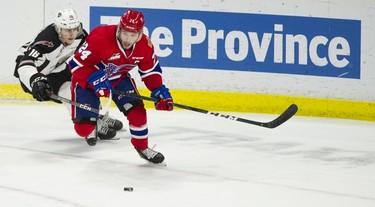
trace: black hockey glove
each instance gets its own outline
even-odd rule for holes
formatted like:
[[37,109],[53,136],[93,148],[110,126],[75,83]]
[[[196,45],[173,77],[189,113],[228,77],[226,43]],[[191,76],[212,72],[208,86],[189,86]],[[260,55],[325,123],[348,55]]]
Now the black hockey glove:
[[30,79],[30,85],[32,89],[32,93],[34,98],[39,101],[48,101],[50,100],[49,93],[53,93],[52,90],[51,86],[49,84],[48,80],[46,76],[40,73],[36,73],[38,74],[34,74]]

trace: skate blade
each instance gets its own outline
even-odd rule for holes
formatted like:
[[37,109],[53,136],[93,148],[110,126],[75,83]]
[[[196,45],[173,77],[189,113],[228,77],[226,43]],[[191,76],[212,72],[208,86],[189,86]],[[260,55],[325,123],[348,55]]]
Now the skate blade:
[[156,163],[150,162],[146,160],[145,159],[145,164],[144,164],[141,166],[148,167],[152,167],[163,168],[167,166],[167,163],[163,161],[164,162],[159,163]]
[[98,138],[98,140],[103,141],[111,141],[120,140],[120,138],[118,137],[114,137],[116,138],[106,139],[102,139]]

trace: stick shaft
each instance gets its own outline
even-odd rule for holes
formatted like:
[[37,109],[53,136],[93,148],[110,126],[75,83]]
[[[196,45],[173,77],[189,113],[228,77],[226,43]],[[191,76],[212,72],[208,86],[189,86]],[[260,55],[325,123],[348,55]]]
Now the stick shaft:
[[48,95],[52,98],[52,99],[60,101],[71,104],[72,105],[76,106],[82,109],[96,113],[100,114],[99,113],[99,109],[93,108],[89,106],[86,104],[79,103],[63,97],[62,97],[52,93]]
[[[181,104],[176,103],[172,104],[176,107],[196,112],[215,116],[225,118],[230,120],[237,121],[245,123],[259,126],[269,128],[274,128],[280,125],[285,122],[293,116],[298,110],[298,109],[297,105],[293,104],[288,107],[285,111],[276,118],[273,120],[269,122],[260,122],[246,119],[230,115],[220,113],[216,112],[212,112],[207,110],[189,106]],[[149,101],[156,102],[157,100],[153,98],[140,95],[132,93],[128,93],[114,89],[113,92],[119,94],[134,98],[136,98]]]

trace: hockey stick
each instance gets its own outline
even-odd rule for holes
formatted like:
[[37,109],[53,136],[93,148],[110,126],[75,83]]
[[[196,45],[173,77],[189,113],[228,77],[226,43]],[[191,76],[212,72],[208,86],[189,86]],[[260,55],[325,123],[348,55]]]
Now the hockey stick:
[[[101,107],[102,110],[96,109],[98,108],[93,108],[85,104],[77,102],[74,101],[57,95],[52,93],[49,93],[48,96],[52,99],[67,103],[75,106],[88,111],[95,113],[97,113],[100,118],[100,119],[104,119],[108,117],[109,115],[109,108],[112,101],[112,93],[109,94],[108,100],[104,107]],[[97,135],[96,137],[95,135],[95,140],[90,143],[86,140],[89,145],[91,146],[95,146],[98,139]],[[101,111],[106,113],[103,116],[100,112]],[[114,138],[111,140],[119,140],[119,138],[115,139]],[[95,130],[98,130],[98,127],[96,127]]]
[[94,113],[98,113],[99,114],[100,109],[93,108],[89,106],[86,104],[76,102],[69,99],[67,99],[65,98],[52,93],[49,93],[49,97],[55,100],[56,100],[70,104],[76,106],[80,108]]
[[49,94],[48,94],[50,98],[73,105],[85,110],[90,111],[94,113],[98,113],[101,118],[108,116],[108,113],[109,109],[112,99],[112,95],[110,92],[110,97],[109,97],[107,102],[103,108],[102,111],[106,112],[103,114],[105,115],[101,114],[100,113],[101,110],[94,108],[91,107],[86,104],[76,102],[72,100],[68,99],[65,98],[52,93],[51,93]]
[[[269,128],[274,128],[282,124],[295,115],[298,110],[298,106],[296,104],[292,104],[281,114],[276,118],[273,120],[269,122],[260,122],[246,119],[230,115],[223,114],[206,110],[185,105],[176,103],[174,103],[174,106],[184,109],[185,109],[205,114],[212,115],[219,117],[222,117],[230,120],[237,121],[245,123],[259,126]],[[155,102],[157,100],[153,98],[140,95],[132,93],[127,93],[119,90],[113,89],[113,92],[117,94],[122,95],[129,97]]]

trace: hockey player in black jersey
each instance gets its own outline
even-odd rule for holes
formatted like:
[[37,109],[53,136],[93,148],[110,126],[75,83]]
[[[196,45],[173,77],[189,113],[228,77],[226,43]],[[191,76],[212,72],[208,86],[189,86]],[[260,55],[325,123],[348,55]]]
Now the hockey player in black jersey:
[[[64,9],[57,12],[54,22],[42,30],[35,39],[23,45],[19,50],[20,54],[17,56],[14,76],[18,78],[24,92],[29,93],[38,101],[50,101],[49,93],[53,93],[58,95],[67,99],[71,99],[71,73],[69,68],[67,62],[72,56],[76,50],[84,41],[88,34],[82,26],[74,9]],[[97,132],[97,136],[102,139],[113,139],[116,135],[116,130],[122,129],[123,125],[119,120],[113,119],[107,116],[102,116],[100,121],[98,121]],[[70,112],[70,104],[64,103],[68,109]],[[51,100],[57,102],[59,101]]]

